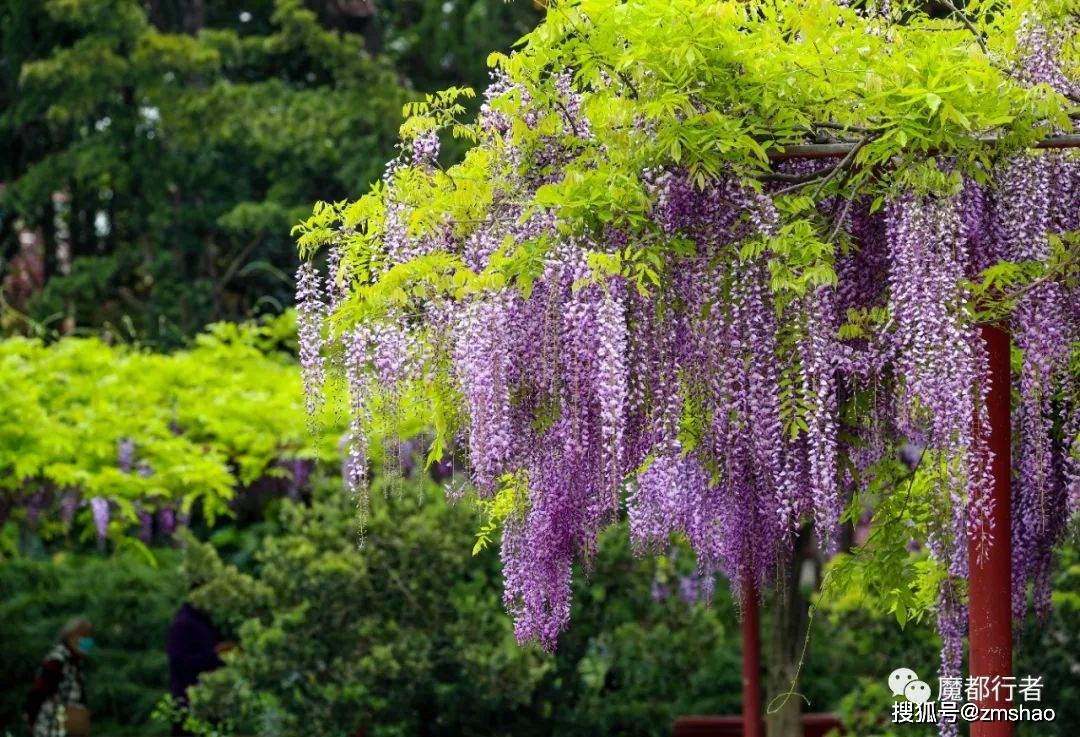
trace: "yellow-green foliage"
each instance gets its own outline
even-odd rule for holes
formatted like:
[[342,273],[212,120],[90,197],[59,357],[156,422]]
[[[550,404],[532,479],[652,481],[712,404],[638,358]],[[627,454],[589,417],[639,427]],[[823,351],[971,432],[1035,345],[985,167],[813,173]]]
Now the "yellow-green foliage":
[[[198,504],[208,521],[227,511],[227,503],[238,486],[249,484],[262,476],[288,474],[276,461],[292,458],[334,459],[336,448],[329,434],[318,440],[308,433],[298,369],[291,355],[263,348],[282,330],[281,321],[261,326],[214,325],[189,349],[161,355],[134,347],[110,345],[96,338],[67,338],[48,346],[37,340],[15,338],[0,343],[0,493],[18,501],[40,491],[76,492],[87,498],[102,495],[116,504],[111,531],[118,533],[135,519],[135,501],[151,507],[168,501],[188,511]],[[124,472],[118,462],[118,444],[126,439],[134,442],[134,467]],[[332,419],[323,424],[332,430]]]
[[[823,135],[859,143],[850,166],[806,195],[776,199],[784,222],[767,244],[776,293],[797,295],[833,280],[831,254],[838,245],[813,205],[829,197],[869,197],[877,202],[906,189],[941,191],[957,185],[960,172],[985,179],[995,159],[1070,127],[1076,103],[1044,85],[1027,86],[1013,74],[1022,62],[1015,37],[1025,17],[1071,28],[1069,4],[1048,0],[968,1],[963,15],[934,17],[919,3],[895,2],[889,15],[868,13],[827,0],[630,0],[552,0],[543,23],[520,42],[518,52],[489,59],[515,86],[489,103],[510,122],[509,138],[493,138],[460,116],[471,90],[455,87],[405,107],[404,140],[434,129],[477,143],[461,162],[447,169],[403,166],[394,173],[393,196],[409,213],[409,230],[415,238],[452,225],[460,238],[498,212],[496,205],[507,201],[559,213],[562,227],[600,232],[605,225],[648,231],[651,200],[641,174],[659,166],[683,166],[701,184],[720,175],[735,175],[754,188],[771,169],[767,154]],[[528,290],[532,264],[543,262],[544,244],[522,244],[476,276],[446,253],[436,253],[386,272],[380,241],[385,225],[387,187],[379,183],[355,203],[317,204],[312,217],[297,227],[301,254],[307,256],[334,239],[345,243],[344,268],[355,283],[350,302],[335,317],[345,325],[433,290],[453,294],[514,282]],[[575,153],[559,170],[533,173],[559,175],[520,202],[518,162],[532,159],[509,154],[508,147],[528,153],[554,139]],[[645,289],[659,281],[651,265],[671,239],[655,237],[610,263],[592,266],[621,272]],[[552,76],[561,70],[572,71],[591,134],[582,136],[565,117]],[[1075,65],[1076,44],[1071,35],[1061,60],[1066,69]],[[949,157],[954,174],[940,172],[935,157]]]

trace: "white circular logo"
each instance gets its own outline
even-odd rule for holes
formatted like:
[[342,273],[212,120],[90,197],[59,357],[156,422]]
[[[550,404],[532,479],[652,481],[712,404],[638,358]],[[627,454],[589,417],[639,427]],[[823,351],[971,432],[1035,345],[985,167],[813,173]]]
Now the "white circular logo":
[[908,668],[898,668],[892,672],[888,678],[888,682],[891,692],[896,696],[901,696],[905,694],[905,689],[909,683],[918,681],[918,676],[914,671]]
[[908,683],[904,690],[904,694],[909,701],[918,704],[926,703],[931,697],[931,687],[925,682],[916,680]]

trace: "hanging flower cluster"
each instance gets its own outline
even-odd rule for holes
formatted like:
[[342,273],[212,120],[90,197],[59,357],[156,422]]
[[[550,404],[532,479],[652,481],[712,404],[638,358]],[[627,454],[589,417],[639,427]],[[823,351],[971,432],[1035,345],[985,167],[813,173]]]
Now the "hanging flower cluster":
[[[765,150],[802,142],[822,108],[806,101],[798,118],[732,87],[801,52],[799,39],[778,39],[755,3],[640,2],[609,12],[662,14],[671,24],[640,22],[557,3],[521,52],[503,58],[474,125],[457,123],[459,90],[443,93],[413,107],[401,155],[371,194],[350,205],[322,206],[300,229],[303,252],[330,244],[330,278],[321,281],[307,262],[297,275],[305,385],[317,392],[326,365],[339,365],[349,387],[352,416],[350,486],[363,486],[366,437],[383,414],[418,411],[436,430],[430,461],[465,457],[477,495],[501,521],[506,604],[520,638],[552,647],[569,621],[572,565],[588,558],[602,529],[625,513],[638,550],[666,550],[673,533],[691,542],[704,580],[721,571],[738,591],[766,585],[802,525],[812,524],[824,550],[842,546],[844,511],[882,463],[895,463],[900,446],[921,449],[939,512],[925,542],[952,577],[966,576],[968,540],[1014,536],[1017,612],[1022,612],[1029,582],[1044,606],[1050,554],[1077,500],[1080,307],[1075,258],[1080,166],[1072,153],[1019,153],[992,161],[967,130],[982,123],[976,104],[1008,107],[1021,148],[1061,121],[1065,89],[1050,90],[1062,73],[1051,41],[1026,19],[1019,48],[1037,60],[1011,79],[978,59],[976,41],[957,32],[957,78],[985,73],[1006,93],[927,92],[927,119],[940,129],[913,153],[881,110],[848,110],[847,123],[820,126],[860,136],[842,162],[769,164]],[[992,530],[986,442],[978,433],[989,377],[978,325],[992,306],[1016,306],[1011,325],[1022,353],[1013,531]],[[834,13],[833,51],[855,38],[891,57],[931,60],[924,35],[902,40],[883,17],[862,15],[833,3],[791,2],[787,13]],[[678,45],[681,17],[719,26],[723,43],[690,45],[686,64],[667,58],[653,66],[634,51],[636,41]],[[957,669],[964,607],[952,582],[941,592],[946,669]],[[475,142],[462,164],[442,170],[437,132],[446,128]],[[789,100],[803,94],[805,65],[790,68]],[[749,55],[755,44],[776,44],[767,60]],[[853,65],[879,58],[872,52],[850,57]],[[886,76],[877,66],[854,75]]]

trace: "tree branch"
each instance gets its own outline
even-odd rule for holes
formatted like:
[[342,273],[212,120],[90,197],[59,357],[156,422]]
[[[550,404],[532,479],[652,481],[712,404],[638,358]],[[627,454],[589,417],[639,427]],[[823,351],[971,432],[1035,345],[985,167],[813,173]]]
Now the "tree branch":
[[811,124],[811,128],[818,128],[864,134],[868,134],[876,131],[877,129],[854,125],[843,124],[831,121],[816,121]]
[[835,221],[827,239],[827,243],[834,243],[836,237],[841,229],[843,224],[846,219],[854,200],[854,192],[850,198],[844,198],[844,203],[841,210],[835,218]]
[[770,193],[774,196],[781,196],[789,194],[798,190],[807,185],[820,181],[826,172],[830,172],[836,167],[833,167],[822,172],[815,172],[810,179],[792,184]]
[[[805,144],[791,144],[785,145],[781,148],[773,148],[768,151],[768,158],[773,161],[780,161],[797,159],[845,158],[859,142],[853,143]],[[1064,134],[1048,136],[1032,144],[1029,148],[1038,149],[1053,149],[1080,148],[1080,134]],[[981,136],[974,139],[989,146],[998,143],[1000,139],[994,136]],[[936,155],[936,151],[926,151],[926,155]]]
[[838,173],[847,169],[852,165],[859,151],[876,136],[871,135],[865,136],[852,146],[850,150],[844,157],[818,184],[811,196],[815,201],[827,185]]
[[960,19],[964,26],[969,30],[976,40],[984,54],[989,55],[989,51],[984,34],[976,27],[969,17],[950,0],[939,0],[950,12]]
[[813,182],[822,176],[829,170],[836,167],[828,167],[828,168],[805,174],[792,174],[780,172],[771,172],[764,174],[759,177],[759,181],[770,182],[780,182],[794,184],[803,184]]

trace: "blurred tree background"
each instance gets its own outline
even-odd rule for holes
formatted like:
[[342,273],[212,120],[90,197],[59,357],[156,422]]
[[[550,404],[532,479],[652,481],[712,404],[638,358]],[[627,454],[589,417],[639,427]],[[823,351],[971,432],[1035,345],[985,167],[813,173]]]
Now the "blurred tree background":
[[393,155],[402,104],[420,93],[463,81],[483,87],[488,51],[506,48],[539,18],[531,3],[488,0],[308,0],[46,0],[1,0],[0,5],[0,147],[7,152],[0,167],[0,268],[3,278],[3,328],[8,332],[67,333],[104,331],[164,349],[181,344],[208,323],[281,311],[291,303],[295,253],[289,229],[318,200],[338,200],[363,193]]

